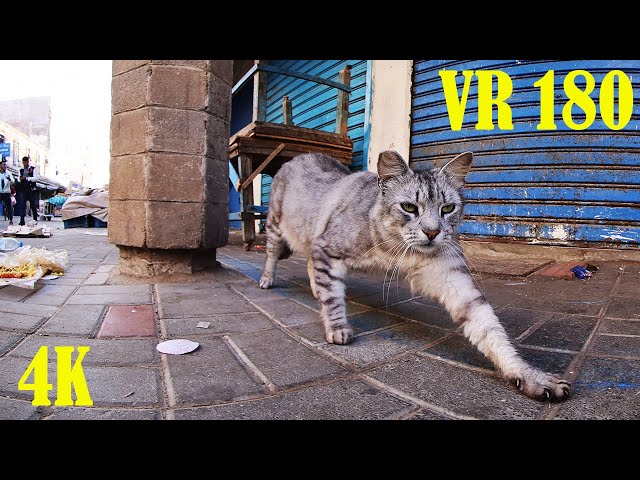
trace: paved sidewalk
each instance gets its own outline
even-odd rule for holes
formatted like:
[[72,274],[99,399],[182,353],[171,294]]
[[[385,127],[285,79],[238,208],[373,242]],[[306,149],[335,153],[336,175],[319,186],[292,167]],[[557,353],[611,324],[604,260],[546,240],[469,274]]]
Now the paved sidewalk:
[[[563,404],[549,404],[528,399],[497,377],[491,365],[456,330],[445,311],[430,301],[413,297],[401,281],[382,289],[384,275],[356,274],[348,282],[348,314],[357,336],[349,346],[328,345],[324,342],[317,304],[309,289],[304,259],[296,256],[280,262],[275,288],[265,291],[257,287],[265,252],[259,245],[247,253],[236,243],[218,250],[222,270],[156,283],[145,283],[117,275],[118,249],[107,241],[106,229],[88,228],[62,229],[62,223],[53,221],[54,235],[48,239],[24,239],[25,243],[50,250],[63,249],[69,253],[68,273],[56,280],[39,281],[34,290],[11,287],[0,288],[0,419],[442,419],[640,419],[640,262],[597,262],[599,269],[590,281],[564,280],[548,266],[530,268],[525,259],[507,275],[503,273],[479,273],[474,276],[524,357],[539,368],[564,374],[573,380],[573,395]],[[41,346],[48,345],[50,396],[52,404],[57,397],[55,346],[91,347],[81,362],[93,406],[32,406],[33,392],[18,389],[18,382]],[[154,348],[161,340],[178,338],[196,341],[201,346],[184,355],[163,355]],[[197,327],[205,321],[209,328]]]

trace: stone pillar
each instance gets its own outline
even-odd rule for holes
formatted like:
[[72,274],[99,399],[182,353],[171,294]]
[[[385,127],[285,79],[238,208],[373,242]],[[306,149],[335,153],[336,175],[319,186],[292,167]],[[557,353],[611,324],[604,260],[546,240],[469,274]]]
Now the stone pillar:
[[232,60],[115,60],[113,64],[112,95],[110,184],[108,239],[120,248],[120,273],[146,277],[168,273],[191,273],[216,265],[216,249],[228,242],[228,148],[233,64]]

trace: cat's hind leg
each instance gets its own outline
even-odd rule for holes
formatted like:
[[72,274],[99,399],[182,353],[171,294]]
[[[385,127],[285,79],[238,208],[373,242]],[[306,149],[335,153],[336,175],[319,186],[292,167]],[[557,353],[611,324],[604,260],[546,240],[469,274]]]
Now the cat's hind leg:
[[317,301],[319,298],[316,290],[315,279],[315,275],[313,267],[313,260],[311,256],[310,255],[307,259],[307,270],[309,278],[311,290],[314,297]]
[[321,316],[324,328],[326,342],[336,344],[349,344],[353,339],[353,331],[348,322],[346,316],[344,279],[346,278],[347,270],[346,263],[342,259],[329,256],[319,244],[312,245],[310,258],[312,266],[311,284],[314,294],[321,304]]
[[272,218],[268,218],[266,228],[267,245],[266,246],[266,258],[262,276],[259,282],[260,288],[267,289],[273,285],[275,277],[277,261],[281,259],[288,258],[292,252],[282,234],[278,225]]

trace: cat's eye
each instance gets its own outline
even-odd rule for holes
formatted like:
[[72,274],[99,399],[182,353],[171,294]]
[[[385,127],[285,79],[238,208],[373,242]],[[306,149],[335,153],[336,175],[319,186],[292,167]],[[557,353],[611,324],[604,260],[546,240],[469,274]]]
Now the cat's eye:
[[441,207],[441,213],[443,214],[447,214],[453,212],[455,208],[455,205],[453,204],[448,204]]
[[419,208],[415,205],[411,203],[405,202],[403,202],[399,205],[401,205],[402,209],[409,213],[416,213],[418,209]]

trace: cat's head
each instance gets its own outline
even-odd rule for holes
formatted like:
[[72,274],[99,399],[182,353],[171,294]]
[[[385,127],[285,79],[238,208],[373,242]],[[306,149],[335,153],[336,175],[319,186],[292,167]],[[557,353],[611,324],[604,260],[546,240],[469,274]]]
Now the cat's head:
[[434,254],[448,245],[457,226],[461,222],[463,209],[462,192],[466,176],[471,166],[473,156],[472,152],[463,152],[443,164],[424,171],[413,171],[396,151],[384,151],[379,155],[377,168],[380,191],[381,218],[376,219],[388,237],[395,237],[417,250],[429,254]]

